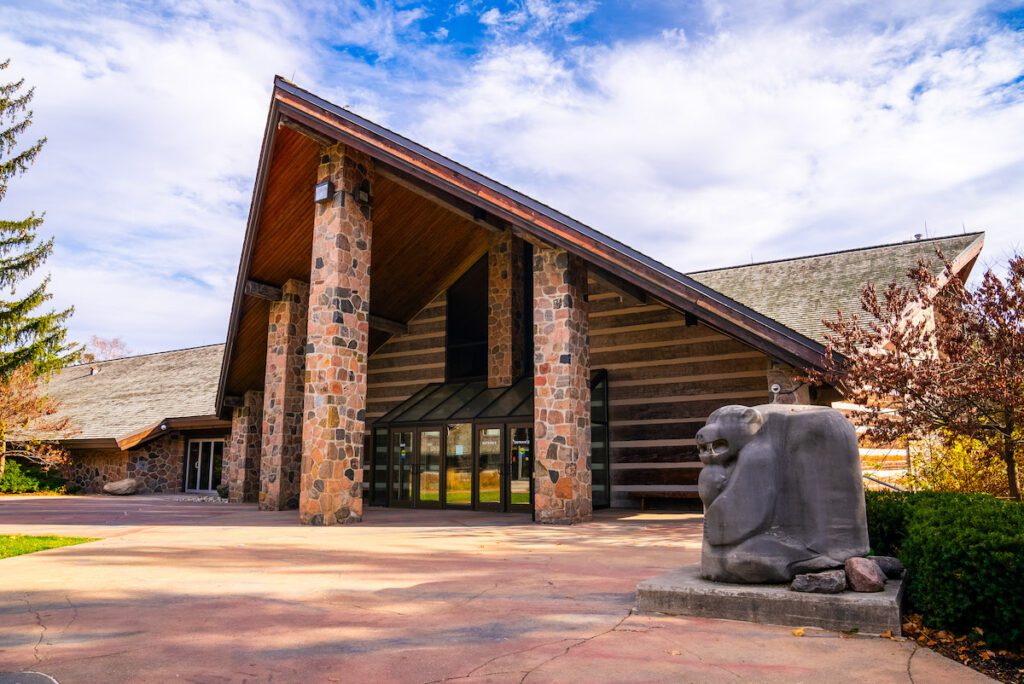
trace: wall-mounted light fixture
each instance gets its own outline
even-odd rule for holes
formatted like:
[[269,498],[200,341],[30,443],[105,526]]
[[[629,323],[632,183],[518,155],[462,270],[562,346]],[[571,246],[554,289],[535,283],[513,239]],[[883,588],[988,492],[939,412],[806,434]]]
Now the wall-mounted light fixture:
[[370,185],[368,180],[364,179],[353,191],[353,196],[356,201],[361,204],[368,204],[371,198]]
[[318,204],[330,201],[333,199],[334,193],[334,187],[332,181],[324,181],[319,183],[315,187],[315,202]]

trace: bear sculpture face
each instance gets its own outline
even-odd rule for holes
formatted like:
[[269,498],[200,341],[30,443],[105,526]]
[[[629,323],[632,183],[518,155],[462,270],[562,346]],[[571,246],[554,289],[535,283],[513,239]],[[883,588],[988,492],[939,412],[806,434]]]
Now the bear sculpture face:
[[700,459],[704,466],[698,478],[698,493],[704,505],[709,506],[724,489],[728,482],[732,467],[744,446],[750,442],[762,427],[764,420],[762,415],[754,409],[740,406],[728,406],[717,410],[711,414],[706,425],[695,435]]

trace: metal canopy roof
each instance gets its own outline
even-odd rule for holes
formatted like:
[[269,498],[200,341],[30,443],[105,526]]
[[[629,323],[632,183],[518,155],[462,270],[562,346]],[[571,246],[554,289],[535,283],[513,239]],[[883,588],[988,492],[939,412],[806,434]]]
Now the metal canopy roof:
[[533,419],[533,377],[528,376],[507,387],[488,388],[485,381],[442,383],[429,384],[374,422],[374,426],[408,424],[430,422],[467,422],[475,420]]

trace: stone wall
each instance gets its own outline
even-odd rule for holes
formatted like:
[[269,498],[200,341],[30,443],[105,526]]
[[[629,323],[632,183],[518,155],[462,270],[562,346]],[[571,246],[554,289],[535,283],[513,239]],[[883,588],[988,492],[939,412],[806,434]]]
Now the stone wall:
[[139,493],[179,492],[183,490],[184,465],[186,437],[178,432],[172,432],[127,451],[112,449],[73,449],[61,474],[71,483],[76,485],[82,493],[101,493],[104,484],[131,477],[139,480]]
[[125,476],[138,479],[140,484],[139,493],[182,492],[183,488],[184,465],[186,438],[179,433],[175,432],[151,441],[129,451]]
[[583,262],[562,250],[554,248],[538,248],[534,254],[534,347],[535,511],[535,520],[544,523],[574,523],[589,520],[592,513],[592,499],[590,457],[590,368],[588,334],[586,268]]
[[258,500],[262,440],[261,436],[262,426],[263,392],[247,391],[243,399],[243,406],[233,409],[231,435],[225,449],[222,482],[227,482],[229,489],[229,499],[234,503],[253,502]]
[[301,483],[299,507],[300,521],[306,524],[331,525],[360,521],[362,514],[363,455],[367,399],[367,359],[369,354],[370,260],[372,233],[371,207],[356,200],[358,194],[372,192],[373,160],[340,144],[326,149],[318,169],[317,182],[331,181],[336,189],[333,198],[317,205],[313,228],[307,334]]
[[506,231],[492,239],[488,254],[488,387],[501,387],[510,385],[522,376],[524,369],[524,282],[524,246],[522,241]]
[[128,453],[117,449],[84,449],[70,451],[69,458],[63,469],[62,475],[69,483],[78,487],[81,493],[100,493],[104,484],[127,478]]

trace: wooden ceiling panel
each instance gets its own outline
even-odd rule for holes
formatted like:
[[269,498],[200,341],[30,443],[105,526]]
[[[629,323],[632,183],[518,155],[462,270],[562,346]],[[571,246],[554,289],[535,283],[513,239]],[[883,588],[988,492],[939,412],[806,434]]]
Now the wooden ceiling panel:
[[[443,206],[378,174],[373,190],[373,230],[371,246],[371,312],[402,323],[408,321],[486,252],[490,237],[489,231]],[[320,148],[318,143],[290,128],[277,129],[247,278],[280,287],[290,278],[309,281],[315,185]],[[268,309],[266,301],[247,296],[243,301],[224,393],[237,396],[248,390],[264,388]],[[389,336],[375,330],[371,334],[371,349],[376,349]]]

